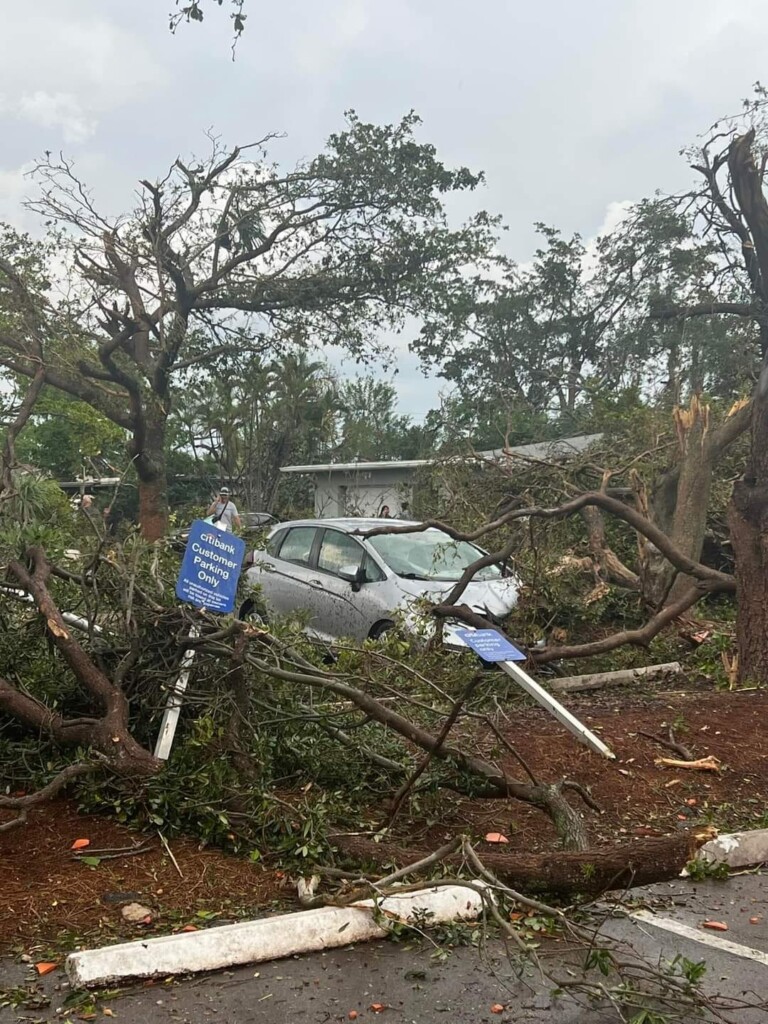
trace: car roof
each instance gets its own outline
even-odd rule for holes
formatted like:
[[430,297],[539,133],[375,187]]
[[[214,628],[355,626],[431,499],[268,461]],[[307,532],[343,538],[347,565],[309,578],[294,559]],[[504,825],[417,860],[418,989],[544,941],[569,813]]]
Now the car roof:
[[383,525],[412,526],[421,525],[416,521],[407,521],[388,518],[363,518],[348,517],[344,518],[327,518],[307,519],[283,522],[276,526],[275,531],[295,527],[332,527],[345,532],[353,532],[372,528]]

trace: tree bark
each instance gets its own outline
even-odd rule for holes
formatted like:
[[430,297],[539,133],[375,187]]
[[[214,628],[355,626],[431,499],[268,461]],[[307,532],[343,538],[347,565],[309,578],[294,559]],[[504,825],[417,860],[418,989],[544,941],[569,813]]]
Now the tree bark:
[[[731,540],[735,557],[735,571],[738,603],[737,636],[739,675],[743,682],[762,685],[768,684],[768,587],[768,485],[741,479],[734,486],[728,519]],[[768,433],[761,442],[768,447]]]
[[579,675],[548,680],[547,685],[550,690],[557,693],[565,693],[589,691],[611,686],[629,685],[645,681],[655,682],[681,673],[682,669],[678,662],[673,662],[658,665],[629,669]]
[[[698,837],[690,832],[669,836],[639,838],[630,842],[578,852],[506,853],[478,850],[478,854],[484,865],[504,883],[528,893],[586,894],[595,895],[607,890],[644,885],[677,878],[681,870],[695,855],[696,850],[710,835]],[[334,840],[337,848],[357,862],[365,861],[380,865],[408,865],[426,857],[428,850],[390,845],[357,836],[343,836]],[[446,863],[460,865],[463,858],[458,854],[446,859]]]
[[[651,503],[652,516],[682,554],[695,561],[700,560],[705,535],[714,464],[727,446],[722,442],[725,435],[729,444],[747,428],[749,418],[739,410],[718,431],[711,430],[709,408],[694,395],[687,409],[678,407],[673,412],[679,445],[679,459],[675,468],[664,476],[655,490]],[[678,572],[652,545],[646,544],[646,569],[643,582],[643,594],[654,608],[675,603],[694,583],[689,576]]]
[[139,480],[139,522],[142,536],[150,542],[160,539],[165,535],[168,525],[167,469],[165,448],[167,421],[167,415],[161,412],[153,415],[134,436],[131,446],[131,451]]
[[757,316],[763,360],[751,407],[751,443],[749,460],[743,475],[734,486],[729,513],[729,521],[736,564],[738,615],[736,624],[740,679],[763,685],[768,681],[768,318],[766,313],[768,278],[768,205],[763,190],[764,168],[758,169],[753,151],[755,131],[751,130],[731,142],[728,153],[728,164],[734,193],[742,219],[737,226],[741,228],[742,255],[759,307]]

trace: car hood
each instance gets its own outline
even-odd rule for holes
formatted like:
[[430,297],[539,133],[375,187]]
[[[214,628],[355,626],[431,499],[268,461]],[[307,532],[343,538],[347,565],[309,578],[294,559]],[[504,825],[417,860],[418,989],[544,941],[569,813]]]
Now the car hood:
[[[465,604],[478,614],[487,615],[493,618],[503,618],[511,612],[517,603],[519,594],[520,582],[516,577],[504,577],[486,581],[474,581],[469,584],[459,599],[459,603]],[[445,599],[454,587],[456,583],[433,580],[413,580],[396,577],[397,585],[406,598],[422,598],[436,603]]]

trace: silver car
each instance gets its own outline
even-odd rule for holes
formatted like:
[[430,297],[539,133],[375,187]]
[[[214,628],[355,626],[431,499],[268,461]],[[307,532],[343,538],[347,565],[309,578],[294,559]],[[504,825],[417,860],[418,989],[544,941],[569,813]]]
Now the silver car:
[[[264,550],[255,552],[245,578],[261,590],[241,608],[241,616],[257,613],[265,617],[302,614],[308,633],[324,639],[346,637],[360,640],[379,637],[399,620],[416,632],[424,630],[426,619],[420,608],[422,601],[439,602],[447,596],[466,567],[486,553],[468,542],[456,541],[437,528],[409,534],[380,534],[370,537],[358,535],[381,525],[417,525],[378,519],[343,518],[294,521],[278,525],[270,531]],[[482,616],[497,622],[510,612],[518,601],[519,580],[494,564],[479,571],[460,599]],[[442,638],[450,644],[454,626],[447,624]],[[464,646],[457,638],[455,646]]]

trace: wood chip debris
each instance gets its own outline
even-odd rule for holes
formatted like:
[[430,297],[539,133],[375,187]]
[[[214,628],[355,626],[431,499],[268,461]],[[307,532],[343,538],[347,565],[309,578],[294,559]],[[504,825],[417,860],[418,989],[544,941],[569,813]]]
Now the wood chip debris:
[[715,757],[711,755],[710,756],[690,761],[660,757],[655,759],[654,763],[658,766],[679,769],[720,772],[721,762]]

